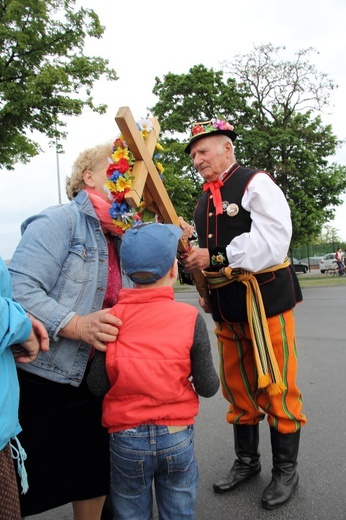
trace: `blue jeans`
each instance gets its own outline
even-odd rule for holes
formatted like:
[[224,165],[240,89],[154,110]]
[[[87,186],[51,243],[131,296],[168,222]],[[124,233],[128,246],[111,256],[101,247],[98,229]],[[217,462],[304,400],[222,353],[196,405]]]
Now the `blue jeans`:
[[194,452],[194,429],[192,425],[179,432],[169,434],[167,426],[143,425],[138,427],[111,434],[110,439],[111,473],[111,493],[114,512],[114,517],[118,520],[148,520],[152,517],[153,501],[152,486],[154,481],[156,500],[160,520],[193,520],[196,499],[198,479],[198,470]]

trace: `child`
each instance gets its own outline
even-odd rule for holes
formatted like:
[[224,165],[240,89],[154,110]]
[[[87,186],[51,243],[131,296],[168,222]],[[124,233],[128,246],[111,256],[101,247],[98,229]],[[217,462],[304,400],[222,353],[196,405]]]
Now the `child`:
[[120,250],[122,266],[135,285],[135,289],[121,289],[118,302],[111,311],[123,321],[116,342],[107,344],[106,365],[110,388],[103,401],[103,424],[110,432],[111,474],[111,492],[115,518],[119,520],[140,520],[152,518],[152,485],[154,480],[157,506],[160,518],[168,519],[193,519],[198,479],[198,471],[194,453],[194,420],[199,408],[198,394],[204,397],[212,397],[219,389],[219,380],[213,364],[206,324],[196,308],[190,305],[174,301],[174,287],[178,271],[176,255],[178,242],[182,232],[177,225],[149,223],[126,230]]
[[4,261],[0,257],[0,408],[0,516],[1,520],[20,520],[21,515],[18,488],[13,459],[17,461],[17,466],[23,493],[28,489],[27,475],[24,465],[26,454],[17,437],[21,430],[18,417],[19,393],[19,386],[16,368],[16,362],[29,363],[35,360],[40,350],[47,352],[49,348],[49,341],[48,334],[42,323],[33,317],[28,315],[25,311],[12,297],[12,285],[10,275]]

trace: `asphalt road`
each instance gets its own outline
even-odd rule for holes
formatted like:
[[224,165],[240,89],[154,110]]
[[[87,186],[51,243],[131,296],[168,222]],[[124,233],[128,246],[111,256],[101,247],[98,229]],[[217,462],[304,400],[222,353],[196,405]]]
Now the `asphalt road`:
[[[309,420],[302,431],[298,467],[300,479],[300,486],[289,503],[275,511],[268,511],[261,508],[260,502],[263,489],[271,479],[271,454],[268,424],[264,420],[260,428],[260,444],[262,471],[259,476],[230,493],[223,495],[213,494],[212,483],[229,470],[234,458],[232,430],[225,420],[227,405],[220,392],[211,399],[201,399],[200,413],[196,423],[196,451],[199,467],[200,479],[195,519],[203,520],[346,520],[346,408],[345,404],[346,386],[345,370],[346,364],[345,317],[346,303],[346,287],[339,286],[303,289],[304,301],[296,307],[296,316],[299,370],[298,383],[304,397],[304,411]],[[33,520],[71,520],[73,517],[70,504],[29,518]],[[193,288],[177,293],[177,299],[198,306],[196,293]],[[214,362],[217,367],[217,355],[213,330],[213,323],[209,315],[205,315],[214,351]]]

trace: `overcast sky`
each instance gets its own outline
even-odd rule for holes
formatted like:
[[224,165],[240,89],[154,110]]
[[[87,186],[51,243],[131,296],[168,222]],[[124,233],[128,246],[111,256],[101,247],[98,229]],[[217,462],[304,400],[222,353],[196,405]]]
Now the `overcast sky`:
[[[147,109],[158,101],[152,93],[156,75],[161,79],[169,72],[177,74],[187,73],[191,67],[200,64],[219,70],[223,61],[231,61],[235,55],[251,52],[254,45],[271,43],[276,46],[285,46],[288,59],[292,59],[295,52],[308,47],[314,47],[320,54],[312,56],[318,72],[325,73],[340,86],[334,93],[329,113],[323,116],[324,123],[332,124],[334,133],[341,139],[346,137],[345,123],[346,111],[346,41],[345,36],[346,2],[342,0],[293,0],[286,2],[279,0],[244,0],[240,2],[221,0],[206,3],[199,0],[149,1],[128,0],[122,3],[105,0],[83,0],[83,6],[92,8],[97,12],[106,31],[101,41],[93,41],[87,48],[88,53],[108,58],[111,66],[116,70],[119,80],[112,83],[103,81],[94,86],[94,100],[108,104],[107,113],[101,116],[89,111],[67,123],[68,138],[63,144],[66,153],[59,155],[60,193],[62,202],[67,202],[65,191],[65,177],[70,174],[72,164],[77,155],[87,147],[113,139],[119,132],[114,118],[120,106],[128,106],[136,120],[147,115]],[[20,224],[25,218],[59,202],[57,155],[44,138],[37,136],[44,151],[27,165],[17,164],[14,172],[0,171],[0,255],[5,259],[10,258],[20,238]],[[341,238],[346,241],[346,203],[337,209],[335,221],[331,223],[338,230]],[[337,163],[346,164],[346,146],[342,146],[334,159]]]

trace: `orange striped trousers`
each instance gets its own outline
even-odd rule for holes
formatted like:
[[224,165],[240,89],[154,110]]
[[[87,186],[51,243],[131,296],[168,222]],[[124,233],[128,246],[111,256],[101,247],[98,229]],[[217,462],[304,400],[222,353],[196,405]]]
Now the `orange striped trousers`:
[[293,433],[306,423],[306,418],[302,411],[302,395],[296,384],[297,366],[297,359],[294,315],[292,309],[281,314],[267,319],[273,348],[286,389],[284,393],[272,396],[268,395],[265,389],[258,389],[257,380],[257,372],[254,358],[249,326],[247,322],[237,323],[217,322],[215,330],[218,343],[220,377],[223,395],[230,404],[226,417],[229,423],[253,425],[264,419],[265,413],[270,426],[275,428],[281,433]]

